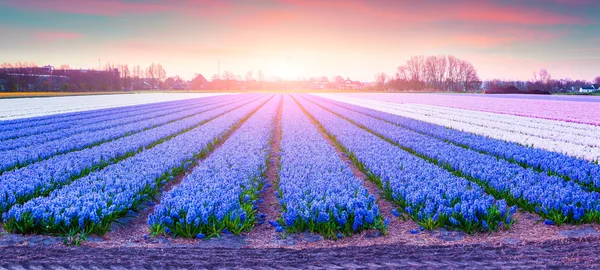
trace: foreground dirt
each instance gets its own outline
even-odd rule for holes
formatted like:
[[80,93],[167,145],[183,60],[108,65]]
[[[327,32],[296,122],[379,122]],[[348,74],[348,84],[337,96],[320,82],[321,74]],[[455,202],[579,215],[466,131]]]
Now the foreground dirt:
[[182,268],[186,269],[211,268],[311,268],[315,269],[400,268],[464,268],[468,269],[497,268],[589,268],[600,267],[600,261],[597,247],[600,243],[600,239],[577,241],[534,243],[511,246],[494,246],[486,244],[480,244],[445,246],[381,245],[364,247],[320,248],[297,250],[276,248],[270,249],[253,249],[249,248],[235,249],[189,247],[155,248],[108,248],[102,249],[86,247],[75,248],[61,247],[51,248],[29,247],[20,247],[0,248],[0,269],[141,269]]

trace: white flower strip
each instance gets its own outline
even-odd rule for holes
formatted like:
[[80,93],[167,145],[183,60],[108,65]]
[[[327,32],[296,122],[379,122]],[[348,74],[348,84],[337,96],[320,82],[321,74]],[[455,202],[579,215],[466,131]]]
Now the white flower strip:
[[[401,104],[345,97],[344,96],[327,94],[319,94],[319,96],[346,103],[411,118],[438,125],[506,141],[513,142],[550,151],[556,152],[592,161],[596,161],[600,160],[600,147],[594,147],[586,146],[579,144],[553,139],[543,138],[539,136],[525,134],[513,131],[506,130],[496,127],[497,121],[491,120],[477,120],[477,124],[468,123],[463,121],[450,120],[447,114],[443,119],[439,113],[421,112],[415,112],[408,110]],[[482,113],[477,111],[472,111],[464,118],[469,118]],[[498,120],[506,115],[500,114],[495,114]],[[553,121],[558,125],[562,121]],[[538,129],[538,134],[544,132]],[[519,118],[529,119],[524,116]],[[499,123],[500,127],[504,124]]]
[[446,107],[418,104],[403,104],[401,109],[407,111],[422,114],[432,114],[452,120],[470,123],[483,126],[493,121],[495,127],[505,130],[552,139],[583,145],[596,146],[600,146],[600,127],[590,125],[586,125],[586,129],[578,129],[559,126],[552,122],[542,123],[529,122],[530,118],[516,116],[501,115],[490,113],[481,113],[473,114],[472,110],[457,109]]
[[[567,130],[555,130],[551,131],[546,129],[530,127],[527,120],[516,119],[511,123],[506,123],[506,120],[499,117],[480,117],[472,111],[455,112],[452,108],[415,104],[403,104],[399,106],[391,106],[392,109],[397,109],[409,113],[432,116],[444,120],[464,123],[484,127],[497,129],[545,139],[564,142],[579,145],[586,147],[600,147],[600,139],[590,136],[596,136],[592,135],[586,137],[571,133]],[[593,131],[588,131],[592,134]]]
[[228,93],[151,93],[147,94],[126,94],[104,95],[77,96],[57,97],[31,98],[22,98],[0,99],[0,120],[8,120],[64,113],[126,106],[179,100],[206,97],[226,94]]

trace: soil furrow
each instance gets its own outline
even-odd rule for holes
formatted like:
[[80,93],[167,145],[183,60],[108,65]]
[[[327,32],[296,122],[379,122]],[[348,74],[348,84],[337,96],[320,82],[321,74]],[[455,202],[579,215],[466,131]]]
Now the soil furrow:
[[263,202],[258,205],[258,213],[265,215],[264,220],[260,221],[247,235],[248,247],[257,248],[275,247],[278,245],[273,242],[277,239],[277,234],[274,228],[270,225],[268,221],[278,219],[281,214],[281,208],[278,200],[274,193],[279,182],[278,171],[280,163],[280,147],[282,134],[281,123],[283,104],[283,99],[280,99],[279,108],[275,119],[272,134],[268,164],[266,175],[266,182],[261,195]]

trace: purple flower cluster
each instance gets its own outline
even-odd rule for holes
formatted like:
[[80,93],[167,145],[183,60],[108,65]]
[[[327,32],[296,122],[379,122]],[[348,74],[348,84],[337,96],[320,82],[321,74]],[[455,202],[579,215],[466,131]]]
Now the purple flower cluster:
[[153,215],[149,216],[148,223],[153,234],[165,233],[167,228],[176,236],[203,238],[217,235],[225,230],[238,234],[253,227],[256,220],[256,213],[255,206],[260,194],[263,176],[266,170],[266,165],[275,115],[280,104],[281,96],[271,100],[252,116],[222,145],[188,175],[183,179],[181,183],[162,196],[161,203],[155,206]]
[[[498,201],[486,194],[482,188],[466,179],[457,177],[446,171],[397,147],[304,99],[299,98],[302,104],[353,158],[355,162],[397,202],[403,211],[425,228],[430,229],[441,226],[453,227],[470,232],[477,230],[491,231],[511,225],[513,221],[512,216],[517,208],[507,209],[507,204],[503,200]],[[397,211],[394,215],[401,215]]]
[[322,136],[306,115],[290,96],[286,96],[284,100],[282,120],[281,161],[281,167],[279,171],[279,184],[277,193],[283,212],[279,225],[284,225],[288,231],[308,231],[321,233],[327,237],[336,238],[338,233],[350,234],[366,228],[383,227],[383,222],[374,198],[362,184],[361,180],[355,177],[349,167],[343,162],[334,149]]
[[393,123],[419,133],[434,137],[441,140],[445,140],[464,147],[480,152],[489,154],[533,168],[564,177],[570,180],[576,181],[586,187],[590,187],[594,189],[600,190],[600,165],[563,154],[530,147],[523,146],[512,142],[507,142],[453,129],[449,129],[444,127],[409,118],[378,111],[331,100],[326,100],[318,98],[320,104],[327,105],[321,101],[324,101]]
[[188,104],[201,102],[204,103],[217,100],[221,97],[210,97],[146,104],[93,110],[52,115],[0,121],[0,141],[50,132],[84,126],[101,122],[139,114],[141,112],[166,109],[168,108],[184,106]]
[[74,121],[73,125],[58,130],[40,133],[39,134],[22,136],[17,138],[0,142],[0,152],[28,146],[36,146],[51,141],[68,138],[70,136],[85,133],[89,134],[93,132],[111,128],[119,127],[125,125],[163,116],[184,112],[197,107],[199,103],[208,105],[211,103],[195,100],[186,100],[186,103],[178,104],[171,104],[163,106],[152,107],[124,113],[118,113],[104,119],[95,119],[93,120],[87,119],[87,121],[93,121],[95,122],[81,123],[85,121]]
[[[4,213],[13,205],[24,202],[30,199],[47,193],[68,183],[73,180],[98,168],[103,167],[142,150],[147,147],[201,124],[230,110],[249,102],[247,99],[240,101],[225,101],[228,105],[223,107],[217,104],[210,106],[200,106],[204,112],[134,134],[79,151],[70,152],[63,155],[58,155],[46,160],[18,169],[6,172],[0,176],[0,214]],[[189,111],[180,113],[185,116],[190,113]]]
[[600,220],[600,194],[586,191],[579,184],[554,176],[550,176],[546,173],[542,173],[514,164],[491,155],[484,154],[452,144],[436,138],[418,133],[396,125],[347,109],[329,105],[328,109],[381,136],[418,155],[447,169],[470,179],[487,188],[488,192],[495,196],[505,198],[509,204],[517,204],[527,210],[536,212],[545,218],[551,219],[558,224],[565,222],[575,223],[586,222],[596,222]]
[[23,233],[63,233],[75,230],[84,233],[104,233],[115,219],[126,212],[136,208],[140,202],[147,200],[156,193],[161,185],[172,179],[174,174],[182,172],[191,165],[196,155],[206,151],[227,132],[267,100],[265,96],[257,100],[232,111],[209,122],[186,132],[118,163],[109,166],[100,171],[92,173],[50,193],[47,197],[39,197],[29,201],[25,204],[13,206],[9,211],[3,214],[6,229]]
[[[40,144],[28,146],[0,152],[0,172],[9,170],[16,167],[21,167],[40,160],[46,159],[55,155],[75,151],[100,144],[104,142],[112,140],[164,124],[200,113],[207,109],[203,106],[191,106],[180,111],[164,115],[160,113],[153,114],[154,117],[139,121],[100,130],[82,132],[59,140],[55,140]],[[228,97],[222,97],[217,105],[224,106],[229,102]],[[208,108],[216,107],[214,105]]]
[[80,119],[78,115],[72,116],[71,118],[57,117],[56,122],[29,127],[20,128],[4,131],[0,133],[0,149],[1,151],[17,148],[27,140],[34,143],[39,143],[56,139],[88,130],[97,130],[102,129],[103,125],[109,124],[115,121],[132,118],[145,115],[149,113],[175,109],[188,106],[195,103],[191,100],[180,101],[158,104],[151,106],[147,105],[134,109],[128,107],[121,109],[115,109],[110,113],[98,116]]

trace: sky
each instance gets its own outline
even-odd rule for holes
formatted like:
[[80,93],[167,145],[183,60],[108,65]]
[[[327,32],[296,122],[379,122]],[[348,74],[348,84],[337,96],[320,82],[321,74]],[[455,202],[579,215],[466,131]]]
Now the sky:
[[473,63],[482,79],[532,79],[534,71],[545,67],[554,78],[591,79],[600,75],[600,0],[454,0],[255,0],[0,0],[0,62],[33,62],[39,65],[68,65],[74,68],[98,68],[98,62],[147,66],[153,62],[162,64],[170,76],[178,75],[189,80],[197,72],[208,78],[220,71],[229,70],[244,77],[249,70],[256,74],[260,69],[268,79],[274,76],[290,79],[340,75],[354,80],[373,81],[377,72],[392,74],[412,56],[450,54]]

